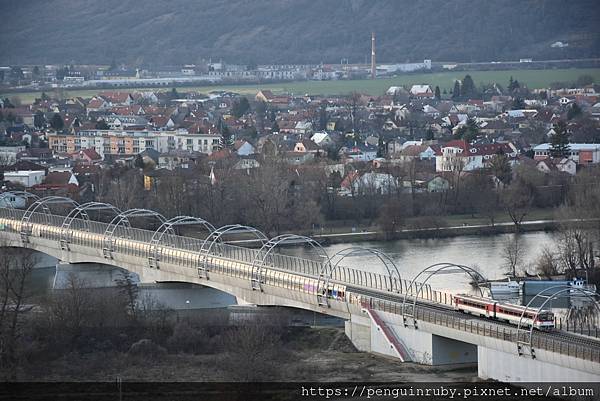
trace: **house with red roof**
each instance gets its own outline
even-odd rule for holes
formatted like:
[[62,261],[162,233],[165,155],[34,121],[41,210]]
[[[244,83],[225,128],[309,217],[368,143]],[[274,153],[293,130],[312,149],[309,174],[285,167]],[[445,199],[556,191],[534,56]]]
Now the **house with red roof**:
[[73,173],[69,171],[54,171],[47,174],[42,184],[34,185],[33,189],[42,196],[59,195],[64,195],[68,194],[71,196],[76,196],[79,191],[79,182]]
[[422,98],[433,98],[435,95],[430,85],[425,84],[422,84],[418,85],[412,85],[412,86],[409,92],[411,97]]
[[94,164],[98,163],[102,161],[102,157],[98,154],[94,148],[90,148],[86,149],[83,149],[70,155],[73,161],[78,162],[85,164]]
[[259,102],[264,102],[269,103],[273,101],[275,97],[271,90],[260,90],[255,96],[255,100]]
[[144,109],[141,105],[137,105],[133,104],[135,105],[126,106],[122,106],[114,107],[109,110],[110,113],[117,115],[135,115],[140,116],[146,114],[145,110]]
[[102,98],[98,97],[94,97],[88,102],[86,106],[86,110],[87,114],[93,113],[104,112],[110,107],[108,102]]
[[118,105],[127,106],[131,105],[135,102],[131,94],[127,92],[112,91],[110,92],[103,92],[99,93],[99,96],[104,99],[112,106]]

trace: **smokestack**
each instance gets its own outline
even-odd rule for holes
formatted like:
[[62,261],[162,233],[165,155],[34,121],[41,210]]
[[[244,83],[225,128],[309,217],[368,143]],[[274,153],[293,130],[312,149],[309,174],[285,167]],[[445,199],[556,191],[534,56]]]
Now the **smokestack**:
[[374,79],[376,78],[376,64],[375,45],[375,34],[376,33],[372,32],[371,45],[372,43],[371,58],[371,78]]

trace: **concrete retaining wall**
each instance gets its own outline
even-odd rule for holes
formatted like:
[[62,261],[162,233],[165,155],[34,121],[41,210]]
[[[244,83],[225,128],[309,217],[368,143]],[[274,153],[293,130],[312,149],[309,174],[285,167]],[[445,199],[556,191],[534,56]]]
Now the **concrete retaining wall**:
[[600,382],[600,375],[545,362],[538,359],[533,359],[529,356],[520,356],[480,346],[478,348],[478,376],[483,379],[491,379],[508,382]]

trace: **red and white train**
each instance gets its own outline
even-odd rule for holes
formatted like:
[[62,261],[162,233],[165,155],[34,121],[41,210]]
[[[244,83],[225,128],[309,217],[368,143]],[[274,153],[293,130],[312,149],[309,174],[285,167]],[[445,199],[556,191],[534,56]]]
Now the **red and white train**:
[[[475,315],[508,322],[515,325],[518,325],[522,315],[526,308],[525,306],[503,303],[490,299],[464,295],[455,295],[453,298],[453,304],[455,310]],[[528,308],[523,317],[521,324],[522,327],[533,327],[539,330],[549,330],[554,328],[554,314],[549,311],[541,311],[536,308]]]

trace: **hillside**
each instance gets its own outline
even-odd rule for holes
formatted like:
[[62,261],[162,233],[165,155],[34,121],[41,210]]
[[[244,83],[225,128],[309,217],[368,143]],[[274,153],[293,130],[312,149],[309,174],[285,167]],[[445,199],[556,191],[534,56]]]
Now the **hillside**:
[[[380,62],[433,60],[474,61],[515,59],[526,57],[542,59],[600,57],[600,7],[597,0],[566,1],[562,0],[418,0],[278,0],[101,0],[0,0],[0,64],[33,63],[109,63],[114,59],[120,63],[134,63],[138,65],[194,63],[209,58],[242,63],[296,63],[339,62],[341,58],[348,58],[350,62],[364,62],[370,51],[370,31],[377,33],[378,58]],[[569,46],[563,49],[550,47],[556,41],[568,42]]]

